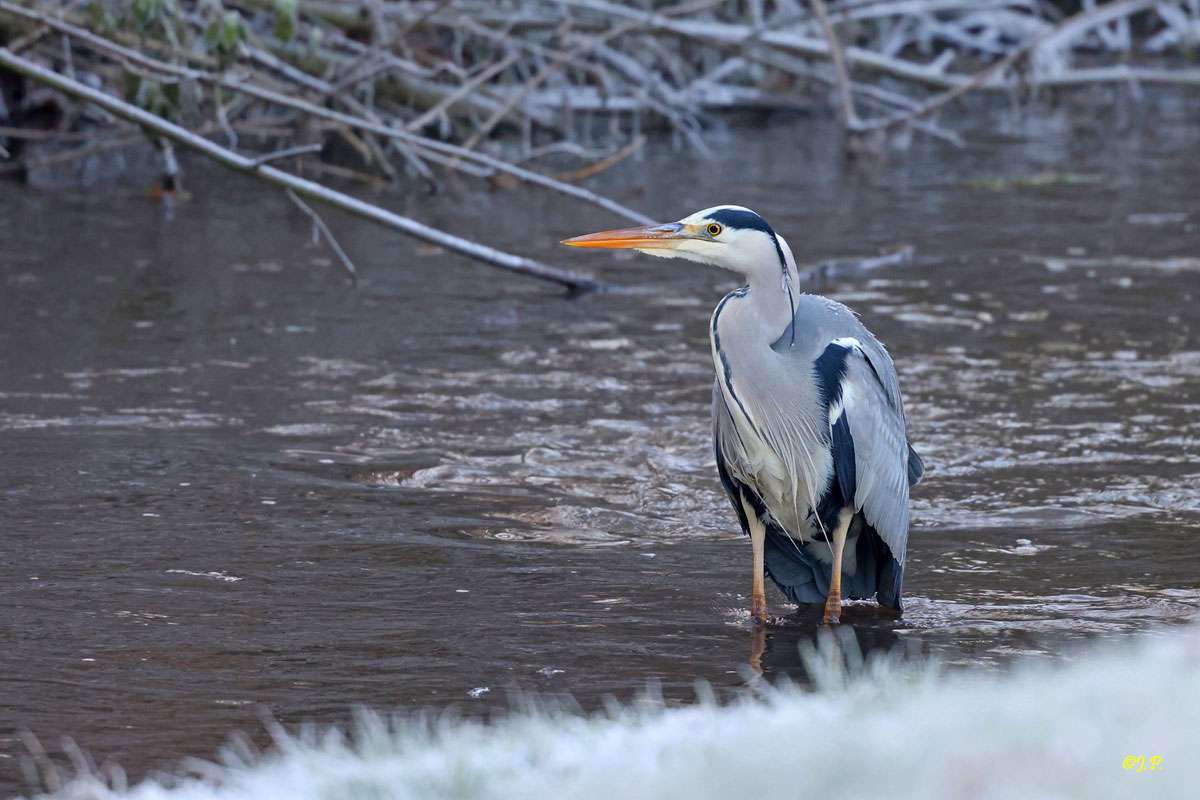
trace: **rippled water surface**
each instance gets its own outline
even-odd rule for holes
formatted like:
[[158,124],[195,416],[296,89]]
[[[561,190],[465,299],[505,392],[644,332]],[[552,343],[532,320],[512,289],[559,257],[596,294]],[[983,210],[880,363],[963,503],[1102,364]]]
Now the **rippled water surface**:
[[[744,685],[746,660],[757,651],[768,674],[800,674],[797,644],[810,638],[816,621],[769,591],[776,623],[761,637],[748,622],[749,550],[721,493],[710,454],[708,313],[733,279],[695,264],[559,251],[557,239],[621,222],[602,212],[538,193],[389,198],[399,209],[455,231],[633,286],[633,292],[566,300],[553,289],[447,256],[352,220],[329,215],[365,278],[352,288],[285,198],[244,179],[192,166],[190,199],[169,219],[134,187],[65,196],[0,185],[0,790],[18,787],[16,728],[30,729],[53,751],[69,735],[98,760],[114,758],[136,775],[186,754],[208,755],[232,729],[257,730],[263,708],[284,722],[344,720],[355,704],[479,711],[507,706],[509,689],[570,693],[585,706],[659,682],[669,700],[690,700],[697,677],[725,690]],[[919,142],[908,155],[873,164],[843,164],[829,131],[809,119],[714,134],[715,162],[659,148],[604,175],[596,188],[665,219],[723,201],[754,206],[788,237],[801,262],[872,253],[904,243],[917,248],[914,264],[839,277],[815,288],[850,304],[893,351],[907,397],[912,435],[930,470],[915,494],[903,620],[851,605],[844,616],[867,648],[901,646],[959,663],[1003,664],[1018,654],[1061,655],[1082,638],[1121,636],[1194,616],[1200,606],[1200,311],[1199,112],[1167,103],[1153,123],[1098,107],[1036,123],[991,119],[961,152]]]

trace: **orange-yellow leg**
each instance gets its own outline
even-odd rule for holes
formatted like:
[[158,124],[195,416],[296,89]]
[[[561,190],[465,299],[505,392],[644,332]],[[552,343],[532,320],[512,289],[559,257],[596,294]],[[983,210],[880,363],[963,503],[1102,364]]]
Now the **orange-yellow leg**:
[[767,605],[765,593],[764,576],[765,572],[764,561],[765,535],[767,531],[750,504],[742,496],[741,501],[748,524],[752,547],[752,562],[751,615],[757,621],[764,624],[767,620]]
[[836,624],[840,622],[841,604],[841,581],[843,553],[849,527],[854,515],[853,509],[843,509],[833,532],[831,576],[829,588],[824,606],[823,620],[824,624]]

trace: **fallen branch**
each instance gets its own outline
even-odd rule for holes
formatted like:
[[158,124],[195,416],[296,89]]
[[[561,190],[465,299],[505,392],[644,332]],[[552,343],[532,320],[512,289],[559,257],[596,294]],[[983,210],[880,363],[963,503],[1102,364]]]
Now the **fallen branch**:
[[878,256],[854,259],[837,259],[824,261],[809,265],[804,270],[798,270],[798,275],[801,280],[816,282],[857,275],[885,267],[906,265],[911,263],[915,254],[915,248],[910,245],[903,245],[890,252]]
[[501,251],[448,233],[265,164],[256,164],[254,160],[220,146],[177,125],[98,90],[43,67],[0,47],[0,65],[70,96],[93,104],[118,117],[142,126],[158,135],[190,148],[229,168],[255,176],[309,198],[314,199],[489,265],[562,285],[575,292],[603,289],[604,285],[591,278],[555,268],[534,260]]

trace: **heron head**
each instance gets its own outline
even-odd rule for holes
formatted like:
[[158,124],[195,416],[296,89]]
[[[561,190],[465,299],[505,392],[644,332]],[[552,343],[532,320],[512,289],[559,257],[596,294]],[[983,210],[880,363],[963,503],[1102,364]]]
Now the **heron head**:
[[696,212],[676,222],[638,227],[603,231],[563,240],[562,244],[575,247],[614,249],[630,249],[658,257],[680,258],[712,265],[738,273],[752,280],[757,276],[779,276],[781,267],[786,274],[791,259],[790,249],[760,215],[743,206],[721,205]]

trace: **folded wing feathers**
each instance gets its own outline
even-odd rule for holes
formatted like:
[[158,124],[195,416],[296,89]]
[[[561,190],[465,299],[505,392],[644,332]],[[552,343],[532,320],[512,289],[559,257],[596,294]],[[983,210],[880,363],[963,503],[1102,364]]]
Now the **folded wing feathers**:
[[[899,407],[881,381],[878,368],[891,369],[891,364],[873,364],[855,339],[833,342],[849,349],[846,358],[839,412],[845,415],[853,442],[856,467],[855,503],[891,550],[894,557],[903,565],[908,531],[908,494],[911,463],[904,422]],[[832,423],[834,408],[830,407],[830,417]]]

